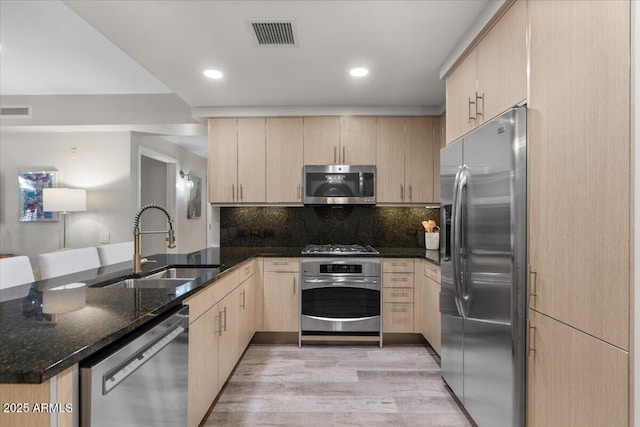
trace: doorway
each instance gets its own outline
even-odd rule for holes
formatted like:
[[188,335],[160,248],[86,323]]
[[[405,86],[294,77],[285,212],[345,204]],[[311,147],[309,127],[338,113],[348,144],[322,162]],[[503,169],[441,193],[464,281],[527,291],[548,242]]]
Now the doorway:
[[[175,190],[176,160],[140,146],[139,161],[139,186],[138,209],[148,204],[156,204],[165,208],[174,221],[174,230],[177,226],[176,222],[175,203],[176,194]],[[176,250],[167,249],[166,234],[144,234],[142,238],[141,251],[143,256],[162,253],[172,253]],[[168,229],[167,217],[159,210],[153,209],[144,213],[140,223],[141,231],[155,231]]]

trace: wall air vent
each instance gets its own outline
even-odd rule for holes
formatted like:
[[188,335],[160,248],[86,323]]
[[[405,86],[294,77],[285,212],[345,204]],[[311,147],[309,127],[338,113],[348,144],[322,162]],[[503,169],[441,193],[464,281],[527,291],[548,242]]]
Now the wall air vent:
[[260,20],[251,20],[250,23],[254,32],[257,42],[259,46],[296,46],[295,35],[295,20],[274,20],[270,21]]
[[0,106],[0,117],[5,118],[31,118],[32,106]]

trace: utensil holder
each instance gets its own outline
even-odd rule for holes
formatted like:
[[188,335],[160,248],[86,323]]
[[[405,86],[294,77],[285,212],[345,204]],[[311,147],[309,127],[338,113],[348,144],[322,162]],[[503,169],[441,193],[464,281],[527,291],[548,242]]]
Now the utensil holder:
[[437,250],[439,249],[439,245],[440,233],[438,232],[433,232],[431,233],[425,233],[425,246],[427,250]]

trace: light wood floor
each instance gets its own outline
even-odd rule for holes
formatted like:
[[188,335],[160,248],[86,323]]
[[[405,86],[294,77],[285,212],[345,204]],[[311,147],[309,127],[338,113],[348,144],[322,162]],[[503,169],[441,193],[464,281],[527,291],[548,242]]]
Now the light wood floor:
[[442,382],[438,363],[426,348],[420,345],[390,346],[383,348],[360,346],[305,346],[301,349],[296,346],[274,345],[251,345],[231,378],[206,422],[204,426],[323,426],[472,426]]

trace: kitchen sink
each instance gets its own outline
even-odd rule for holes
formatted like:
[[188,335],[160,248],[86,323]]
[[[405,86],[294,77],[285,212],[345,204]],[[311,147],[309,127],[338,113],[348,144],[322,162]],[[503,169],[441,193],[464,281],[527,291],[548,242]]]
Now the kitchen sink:
[[208,273],[213,273],[215,274],[219,273],[219,268],[208,268],[186,267],[179,268],[168,268],[164,270],[144,277],[140,280],[153,279],[181,279],[185,278],[190,280],[204,275]]
[[102,286],[98,284],[97,286],[105,288],[147,288],[170,289],[175,289],[192,280],[208,274],[212,277],[220,271],[220,268],[205,267],[201,268],[195,267],[187,267],[181,268],[178,267],[174,268],[168,268],[141,278],[127,278],[108,285]]
[[125,279],[115,283],[105,286],[105,288],[157,288],[174,289],[194,279],[191,278],[141,278],[139,279]]

